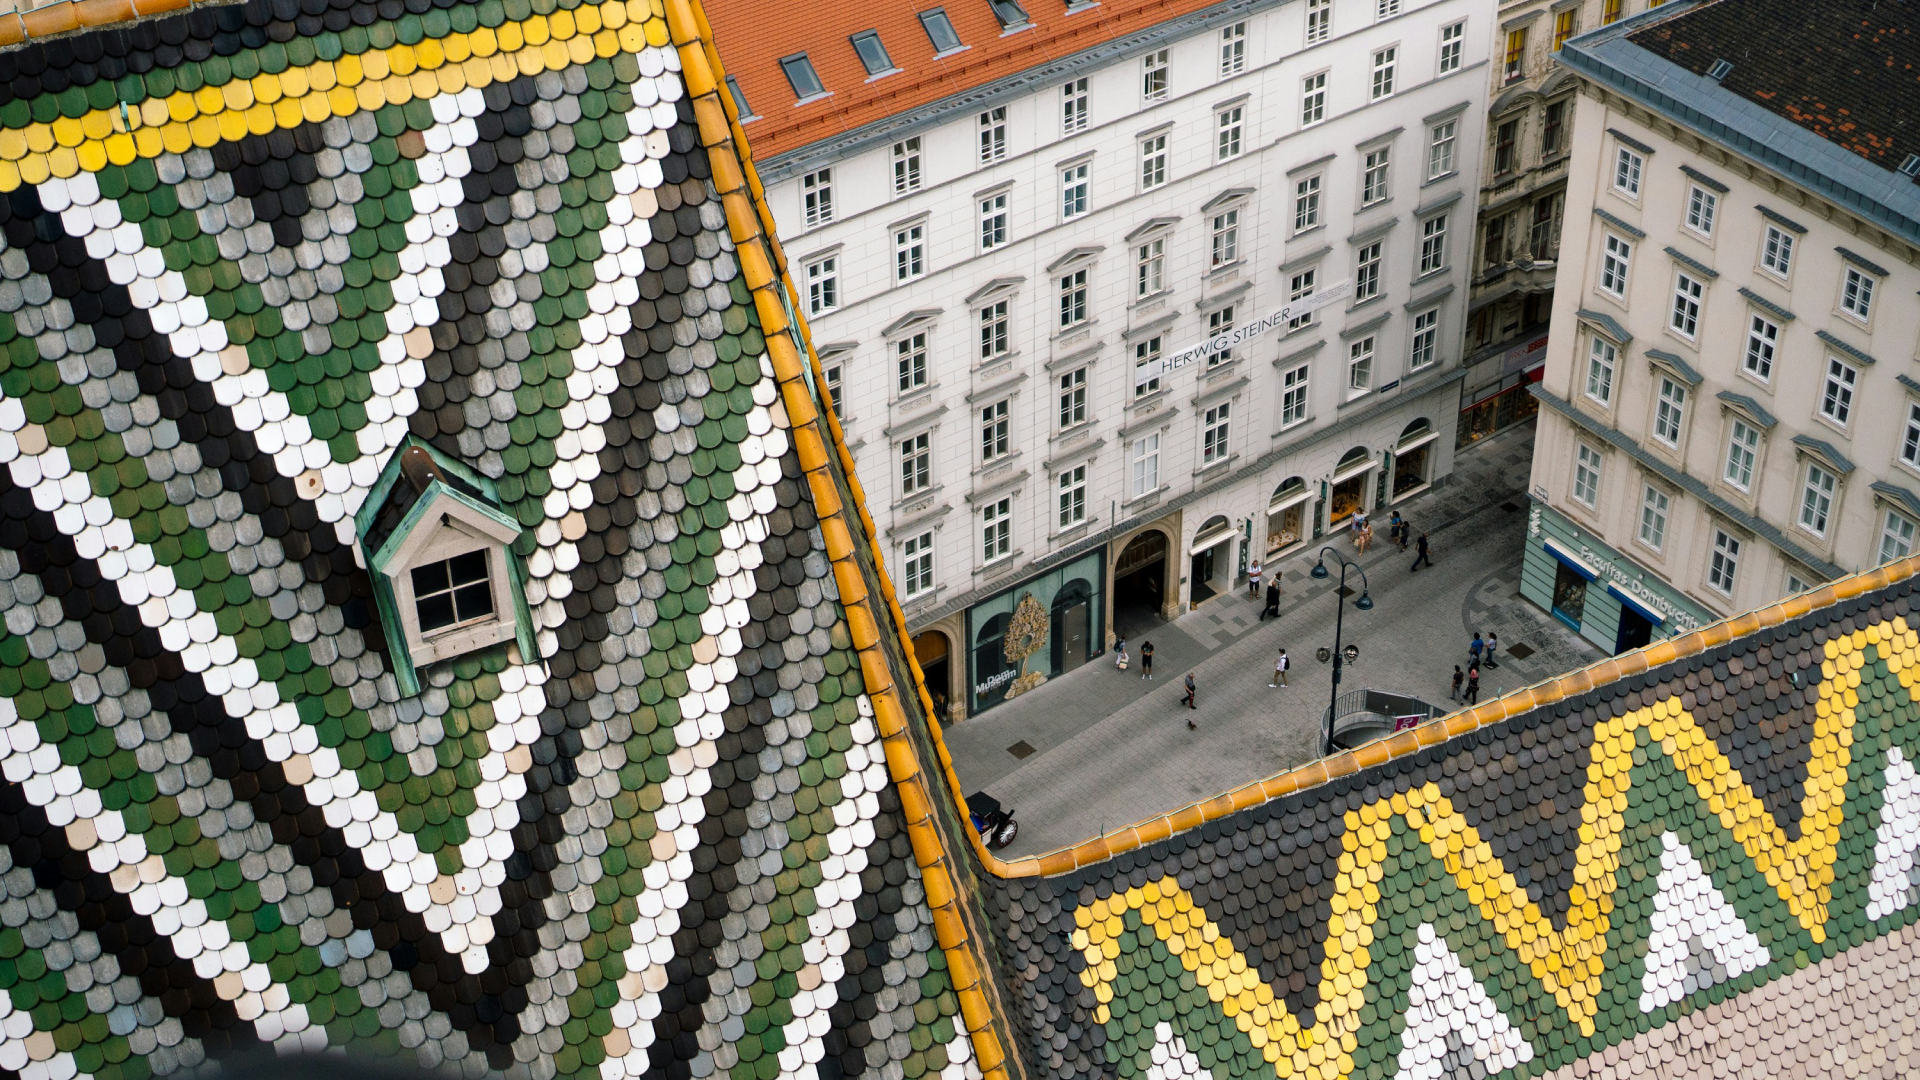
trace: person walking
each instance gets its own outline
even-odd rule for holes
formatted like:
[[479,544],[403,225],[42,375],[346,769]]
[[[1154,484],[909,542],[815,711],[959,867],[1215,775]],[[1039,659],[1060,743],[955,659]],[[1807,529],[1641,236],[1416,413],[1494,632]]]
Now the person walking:
[[[1196,698],[1196,685],[1193,673],[1191,671],[1186,674],[1184,681],[1184,694],[1183,703],[1191,710],[1197,709]],[[1198,725],[1190,718],[1188,724],[1190,730],[1195,729]]]
[[1429,567],[1433,565],[1430,558],[1429,540],[1423,531],[1419,536],[1416,544],[1417,556],[1409,572],[1418,570],[1423,563]]
[[1479,665],[1485,648],[1485,644],[1480,633],[1475,631],[1468,648],[1469,654],[1469,667],[1476,669]]
[[1116,656],[1115,665],[1117,670],[1124,671],[1129,667],[1129,657],[1124,636],[1116,641]]
[[1249,598],[1259,599],[1261,594],[1262,568],[1258,559],[1254,558],[1250,563],[1248,572]]
[[1468,668],[1466,684],[1465,703],[1470,704],[1476,704],[1480,685],[1480,669],[1476,666]]
[[1278,577],[1277,572],[1274,579],[1269,581],[1266,588],[1265,605],[1260,616],[1261,621],[1270,616],[1278,619],[1281,593],[1278,583]]
[[1154,647],[1149,639],[1141,644],[1140,655],[1142,671],[1141,678],[1147,680],[1153,680],[1152,670]]
[[1498,644],[1497,632],[1489,632],[1484,653],[1484,665],[1488,668],[1495,668],[1499,666],[1494,659]]
[[1411,541],[1411,525],[1410,521],[1403,520],[1400,525],[1398,538],[1397,539],[1400,550],[1404,553],[1408,548]]
[[1290,662],[1286,649],[1280,648],[1274,663],[1274,681],[1268,685],[1272,688],[1288,688],[1287,674],[1290,669]]
[[1456,664],[1453,670],[1450,691],[1450,701],[1460,701],[1463,687],[1464,675],[1461,667]]

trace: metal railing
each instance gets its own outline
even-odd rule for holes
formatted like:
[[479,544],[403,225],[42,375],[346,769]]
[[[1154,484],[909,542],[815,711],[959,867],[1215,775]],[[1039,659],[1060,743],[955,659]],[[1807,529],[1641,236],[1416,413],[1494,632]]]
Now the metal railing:
[[1411,727],[1444,714],[1446,710],[1415,697],[1369,688],[1342,693],[1325,712],[1322,729],[1330,733],[1330,741],[1337,748],[1347,749],[1406,727]]

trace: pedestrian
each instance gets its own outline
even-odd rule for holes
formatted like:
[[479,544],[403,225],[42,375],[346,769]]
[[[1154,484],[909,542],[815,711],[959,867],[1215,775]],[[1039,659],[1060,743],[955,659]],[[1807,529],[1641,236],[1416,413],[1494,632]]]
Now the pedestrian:
[[1478,666],[1468,668],[1467,677],[1465,703],[1476,704],[1480,683],[1480,672]]
[[1262,576],[1262,568],[1258,559],[1254,558],[1250,562],[1248,574],[1249,592],[1249,598],[1259,599]]
[[1469,666],[1475,668],[1479,666],[1485,648],[1485,644],[1480,633],[1475,631],[1468,648],[1469,654]]
[[1275,578],[1269,581],[1266,588],[1265,605],[1260,617],[1262,621],[1268,616],[1279,618],[1279,606],[1281,593],[1277,573]]
[[1461,667],[1456,664],[1453,670],[1450,691],[1450,701],[1460,700],[1462,693],[1464,677]]
[[1408,549],[1411,539],[1411,522],[1403,520],[1400,525],[1398,540],[1398,545],[1403,553]]
[[[1196,698],[1196,685],[1193,673],[1191,671],[1186,674],[1184,681],[1184,704],[1191,710],[1197,709]],[[1191,718],[1188,722],[1190,730],[1197,726]]]
[[1405,524],[1399,512],[1395,510],[1391,515],[1389,525],[1389,542],[1401,544],[1404,551],[1404,543],[1402,539],[1402,531]]
[[1486,642],[1484,654],[1484,665],[1489,668],[1495,668],[1499,666],[1494,659],[1498,644],[1497,632],[1489,632]]
[[1146,680],[1153,680],[1152,670],[1154,647],[1149,639],[1141,644],[1140,655],[1142,670],[1142,678]]
[[1417,571],[1423,563],[1429,567],[1433,565],[1430,558],[1429,543],[1426,533],[1422,532],[1419,536],[1416,544],[1417,552],[1416,559],[1413,564],[1410,571]]
[[1129,667],[1129,656],[1124,637],[1117,639],[1115,665],[1117,670],[1124,671]]
[[1290,668],[1290,661],[1284,648],[1280,648],[1274,664],[1274,671],[1275,675],[1274,682],[1270,684],[1270,688],[1284,688],[1288,687],[1287,673]]

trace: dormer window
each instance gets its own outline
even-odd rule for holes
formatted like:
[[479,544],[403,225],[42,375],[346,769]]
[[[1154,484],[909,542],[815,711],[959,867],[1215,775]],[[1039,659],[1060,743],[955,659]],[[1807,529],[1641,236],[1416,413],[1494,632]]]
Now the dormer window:
[[374,582],[376,600],[394,660],[395,675],[403,694],[418,692],[419,668],[510,641],[517,643],[522,657],[536,657],[524,591],[525,569],[512,548],[522,531],[517,519],[503,511],[490,481],[418,440],[409,439],[389,462],[355,518],[362,552]]

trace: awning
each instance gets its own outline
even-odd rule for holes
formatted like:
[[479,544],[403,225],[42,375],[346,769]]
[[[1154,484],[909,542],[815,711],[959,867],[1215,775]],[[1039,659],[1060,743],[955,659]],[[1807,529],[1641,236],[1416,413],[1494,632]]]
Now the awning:
[[1543,548],[1563,564],[1589,581],[1594,580],[1597,576],[1597,572],[1574,554],[1568,551],[1551,538],[1543,538]]
[[1655,625],[1660,625],[1664,623],[1665,617],[1651,609],[1628,593],[1622,590],[1615,585],[1609,584],[1606,591],[1623,605]]
[[1200,534],[1195,537],[1190,550],[1190,555],[1197,555],[1231,539],[1235,534],[1233,529],[1230,527],[1223,530],[1216,530]]
[[1365,462],[1354,465],[1333,474],[1332,482],[1337,484],[1363,474],[1373,469],[1380,467],[1380,462],[1370,456]]
[[1431,430],[1424,435],[1406,441],[1398,445],[1395,450],[1396,454],[1403,454],[1432,442],[1438,438],[1438,430]]
[[1269,515],[1282,512],[1292,507],[1306,502],[1313,498],[1313,492],[1311,488],[1304,488],[1294,494],[1272,499],[1267,509]]

